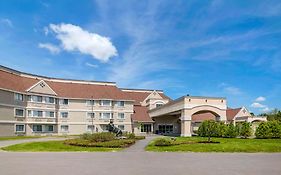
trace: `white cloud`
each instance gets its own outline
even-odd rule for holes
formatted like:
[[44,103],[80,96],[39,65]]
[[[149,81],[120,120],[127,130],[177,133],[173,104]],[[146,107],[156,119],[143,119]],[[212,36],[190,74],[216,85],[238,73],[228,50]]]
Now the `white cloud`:
[[0,18],[0,23],[1,23],[8,26],[12,28],[13,26],[13,25],[12,21],[6,18],[2,18],[1,20]]
[[266,108],[267,106],[257,102],[255,102],[251,104],[251,107],[256,108]]
[[43,48],[48,50],[53,54],[58,54],[60,52],[60,48],[50,43],[39,43],[38,46],[39,48]]
[[63,23],[58,25],[52,24],[49,25],[50,29],[56,34],[56,38],[61,41],[61,44],[64,50],[71,51],[78,51],[84,54],[88,54],[92,56],[94,58],[103,62],[107,62],[108,61],[110,57],[116,56],[118,55],[117,50],[113,44],[111,43],[110,38],[99,35],[95,33],[91,33],[87,31],[82,29],[81,27],[70,24],[63,24]]
[[43,30],[44,30],[44,34],[47,36],[49,33],[49,28],[48,27],[44,27]]
[[234,95],[238,95],[242,94],[241,90],[238,88],[230,85],[226,83],[220,83],[218,86],[218,87],[223,89],[223,91],[229,94]]
[[257,102],[262,102],[266,100],[266,98],[262,96],[259,97],[254,100]]
[[271,109],[267,107],[264,108],[260,110],[264,112],[269,112]]
[[89,63],[87,63],[89,62],[85,63],[85,65],[93,68],[98,68],[98,65]]

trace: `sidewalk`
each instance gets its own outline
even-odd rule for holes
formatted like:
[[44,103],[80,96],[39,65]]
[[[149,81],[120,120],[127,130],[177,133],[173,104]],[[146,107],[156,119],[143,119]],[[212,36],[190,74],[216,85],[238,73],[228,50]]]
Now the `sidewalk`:
[[160,136],[146,136],[146,139],[141,140],[137,141],[136,142],[135,144],[129,147],[122,151],[125,152],[145,152],[145,148],[149,143],[152,140]]

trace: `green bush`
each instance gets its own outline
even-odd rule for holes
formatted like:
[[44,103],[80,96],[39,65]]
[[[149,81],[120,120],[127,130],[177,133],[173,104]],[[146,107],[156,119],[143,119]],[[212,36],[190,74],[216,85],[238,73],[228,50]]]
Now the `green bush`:
[[239,132],[239,136],[244,137],[242,138],[247,138],[251,136],[252,135],[252,131],[251,124],[247,122],[243,122],[240,126]]
[[232,123],[227,125],[227,129],[225,135],[225,137],[232,138],[233,138],[237,137],[239,133],[238,132],[236,125],[235,127],[233,123]]
[[219,122],[217,125],[216,129],[216,133],[217,135],[215,136],[220,137],[225,137],[228,129],[227,125],[222,122]]
[[92,134],[86,133],[80,136],[82,137],[79,138],[86,140],[88,140],[94,142],[103,142],[115,140],[116,138],[115,134],[108,132],[102,132],[100,133],[96,133]]
[[198,135],[202,137],[208,137],[208,141],[210,141],[210,138],[213,137],[218,137],[220,133],[219,134],[219,129],[217,128],[220,128],[218,123],[212,120],[207,120],[203,122],[200,126],[198,130]]
[[123,135],[128,139],[135,139],[135,137],[136,137],[134,133],[128,133]]
[[172,140],[167,138],[158,138],[160,139],[156,139],[154,142],[154,145],[157,146],[171,146],[172,144]]
[[255,135],[258,138],[281,138],[281,122],[275,121],[267,121],[269,122],[264,122],[260,123],[256,130]]

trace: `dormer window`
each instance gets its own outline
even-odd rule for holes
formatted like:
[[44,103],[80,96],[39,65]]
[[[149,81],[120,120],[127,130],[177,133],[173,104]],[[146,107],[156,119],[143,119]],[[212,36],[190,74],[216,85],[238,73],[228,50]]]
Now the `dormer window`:
[[163,104],[161,103],[157,103],[156,106],[157,108],[163,106]]

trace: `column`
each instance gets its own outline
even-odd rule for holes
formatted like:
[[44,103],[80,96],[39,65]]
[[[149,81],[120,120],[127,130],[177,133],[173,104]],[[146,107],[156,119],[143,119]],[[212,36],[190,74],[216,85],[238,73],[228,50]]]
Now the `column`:
[[188,115],[188,111],[185,109],[183,109],[181,113],[181,136],[186,137],[190,137],[191,135],[191,115]]

